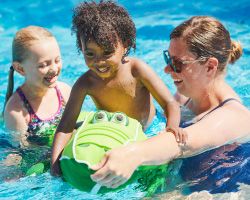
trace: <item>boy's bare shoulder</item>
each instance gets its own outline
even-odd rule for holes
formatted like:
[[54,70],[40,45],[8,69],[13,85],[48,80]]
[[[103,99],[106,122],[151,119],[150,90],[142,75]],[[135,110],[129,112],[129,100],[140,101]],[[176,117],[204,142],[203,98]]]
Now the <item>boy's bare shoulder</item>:
[[131,71],[134,76],[139,76],[140,72],[144,70],[144,69],[148,67],[146,63],[139,59],[134,57],[129,57],[128,60],[131,67]]
[[143,75],[149,71],[151,72],[152,70],[148,64],[147,64],[143,61],[137,58],[136,58],[132,57],[134,58],[129,58],[129,62],[131,63],[131,71],[133,75],[133,76],[138,77],[142,76]]
[[140,59],[133,57],[129,57],[128,60],[130,63],[131,67],[136,68],[134,69],[139,69],[139,68],[147,66],[147,64],[143,61]]

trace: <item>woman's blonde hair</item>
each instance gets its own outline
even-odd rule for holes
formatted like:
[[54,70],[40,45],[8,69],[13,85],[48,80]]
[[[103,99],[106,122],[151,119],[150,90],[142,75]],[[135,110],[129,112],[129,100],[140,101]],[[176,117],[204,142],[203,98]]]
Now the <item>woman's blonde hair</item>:
[[[27,58],[28,54],[27,48],[35,41],[37,41],[48,38],[55,37],[48,30],[42,27],[36,26],[28,26],[18,31],[15,36],[12,43],[12,62],[18,62],[20,63]],[[8,83],[6,96],[4,106],[4,110],[6,105],[6,104],[13,92],[14,84],[14,69],[11,65],[9,72]]]

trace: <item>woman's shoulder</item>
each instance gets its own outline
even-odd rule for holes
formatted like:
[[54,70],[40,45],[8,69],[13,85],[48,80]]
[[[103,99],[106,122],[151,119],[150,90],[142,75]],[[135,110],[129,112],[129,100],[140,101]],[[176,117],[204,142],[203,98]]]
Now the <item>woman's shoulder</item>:
[[195,142],[195,138],[198,139],[198,135],[202,135],[202,139],[197,143],[202,144],[201,140],[203,140],[208,146],[221,145],[226,142],[234,140],[245,137],[249,135],[250,125],[250,112],[244,105],[237,101],[228,101],[227,103],[210,113],[203,118],[199,121],[191,126],[187,127],[186,130],[195,135],[194,140]]
[[249,119],[247,120],[249,123],[249,127],[250,125],[250,111],[241,101],[236,99],[232,99],[232,100],[226,103],[225,104],[222,108],[224,107],[223,111],[227,109],[228,110],[233,113],[236,118],[238,117],[242,117],[244,118],[240,118],[237,120]]

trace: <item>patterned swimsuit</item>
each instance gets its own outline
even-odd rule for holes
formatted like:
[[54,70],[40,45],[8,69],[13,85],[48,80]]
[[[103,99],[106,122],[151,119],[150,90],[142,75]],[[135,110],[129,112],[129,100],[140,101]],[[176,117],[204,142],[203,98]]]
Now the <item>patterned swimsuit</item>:
[[59,105],[57,112],[51,117],[43,120],[38,117],[31,106],[31,105],[25,96],[23,92],[20,87],[16,90],[22,101],[23,101],[24,105],[28,112],[30,116],[30,120],[28,124],[28,127],[27,132],[29,133],[28,140],[28,141],[41,145],[51,145],[53,140],[53,136],[62,116],[65,107],[65,103],[63,99],[62,95],[58,87],[56,85],[55,89],[57,94]]

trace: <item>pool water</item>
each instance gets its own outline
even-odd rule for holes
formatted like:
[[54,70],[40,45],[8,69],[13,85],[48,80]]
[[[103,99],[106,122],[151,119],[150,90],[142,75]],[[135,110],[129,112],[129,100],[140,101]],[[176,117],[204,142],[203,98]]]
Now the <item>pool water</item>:
[[[163,73],[163,69],[165,65],[162,56],[162,50],[167,49],[169,44],[169,34],[174,27],[180,23],[193,15],[210,15],[220,19],[230,32],[233,39],[240,41],[243,46],[243,56],[234,65],[230,65],[228,69],[227,81],[237,92],[240,96],[244,104],[250,109],[250,69],[249,65],[250,59],[250,15],[249,11],[250,7],[249,0],[241,0],[233,2],[229,0],[210,0],[209,3],[204,0],[198,2],[193,0],[185,1],[178,0],[174,1],[166,0],[157,0],[153,1],[145,0],[132,1],[126,0],[120,0],[119,3],[127,8],[133,19],[136,25],[137,31],[137,50],[132,55],[140,58],[149,64],[163,80],[173,93],[175,92],[175,87],[169,76]],[[11,45],[12,39],[16,31],[21,28],[28,25],[37,25],[46,27],[55,35],[60,45],[63,61],[63,68],[60,80],[72,85],[81,74],[87,70],[82,55],[78,54],[75,44],[75,35],[72,36],[70,30],[71,24],[72,8],[81,1],[75,0],[24,0],[20,1],[2,0],[0,3],[0,37],[1,41],[0,52],[0,64],[1,68],[0,75],[0,110],[2,110],[7,86],[7,76],[11,60]],[[143,197],[144,193],[138,190],[132,185],[118,192],[114,192],[101,196],[81,192],[71,187],[60,179],[52,177],[47,173],[34,177],[27,177],[7,182],[3,180],[6,173],[15,173],[15,169],[11,169],[5,167],[0,162],[0,199],[68,199],[74,197],[74,199],[139,199]],[[205,190],[188,190],[183,189],[185,185],[195,186],[192,183],[199,180],[191,180],[194,182],[182,182],[177,178],[179,173],[186,174],[182,171],[179,171],[181,164],[185,164],[185,160],[178,160],[173,163],[171,175],[169,179],[173,179],[166,193],[156,195],[152,198],[165,199],[209,199],[213,198],[218,199],[250,199],[249,176],[248,178],[249,171],[245,171],[245,179],[234,176],[234,185],[232,190],[226,190],[222,193],[212,192],[212,194]],[[14,151],[10,144],[10,135],[6,132],[2,119],[0,125],[0,160],[3,160],[7,154]],[[233,169],[240,171],[249,169],[248,148],[249,144],[247,142],[246,148],[236,149],[242,156],[238,165],[235,159],[230,160],[229,164],[235,164]],[[95,109],[94,105],[90,98],[87,98],[83,106],[83,110],[91,110]],[[22,77],[15,74],[15,86],[20,85],[23,81]],[[228,152],[223,152],[223,155],[228,154]],[[203,173],[210,173],[210,171],[206,171]],[[238,183],[235,179],[239,178]],[[215,166],[219,168],[222,166]]]

